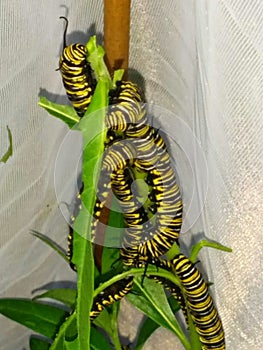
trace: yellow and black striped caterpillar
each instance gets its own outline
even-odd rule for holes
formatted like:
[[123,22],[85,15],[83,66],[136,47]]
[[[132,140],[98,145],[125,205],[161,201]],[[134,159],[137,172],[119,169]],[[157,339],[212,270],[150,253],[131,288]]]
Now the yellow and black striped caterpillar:
[[[174,272],[178,277],[180,281],[182,290],[170,281],[158,276],[150,277],[157,282],[162,284],[176,299],[179,303],[188,324],[188,320],[187,309],[188,309],[195,325],[197,332],[199,335],[203,350],[207,350],[212,349],[221,350],[225,349],[224,333],[221,321],[212,299],[208,292],[207,286],[200,273],[192,262],[188,258],[181,254],[177,255],[171,262],[154,257],[150,259],[140,254],[138,247],[132,246],[129,251],[124,245],[121,250],[121,256],[125,263],[127,260],[133,264],[137,261],[137,266],[140,266],[140,261],[148,263],[152,263],[158,266]],[[126,231],[126,236],[130,229],[133,232],[134,240],[139,241],[141,236],[140,232],[144,229],[142,225],[145,224],[146,217],[142,207],[138,208],[138,204],[131,190],[131,184],[133,179],[131,170],[122,170],[113,176],[113,190],[116,195],[121,201],[125,218],[130,225]]]
[[157,149],[155,146],[155,140],[153,136],[154,130],[147,122],[147,112],[143,95],[137,85],[129,81],[122,81],[117,83],[117,88],[112,93],[113,96],[110,101],[111,106],[108,114],[106,115],[105,122],[107,128],[114,131],[123,133],[125,139],[132,141],[134,149],[136,149],[136,154],[133,160],[135,167],[143,171],[147,171],[154,168],[159,161],[157,153]]
[[110,106],[108,114],[106,115],[105,122],[107,128],[115,131],[122,132],[133,129],[134,125],[144,118],[146,114],[143,102],[144,102],[144,98],[141,90],[135,84],[130,81],[117,81],[115,89],[111,90],[109,102]]
[[[225,345],[224,330],[217,310],[209,293],[208,288],[199,271],[196,267],[187,257],[182,254],[178,254],[171,261],[155,259],[151,263],[171,271],[176,274],[180,281],[182,293],[184,297],[184,301],[182,305],[183,312],[186,306],[187,306],[202,345],[202,350],[225,350]],[[182,304],[182,298],[177,298],[178,302]],[[154,278],[158,279],[159,277]]]
[[[101,176],[98,187],[98,198],[95,208],[95,227],[102,207],[105,203],[112,181],[112,174],[129,167],[134,167],[144,172],[148,173],[147,180],[152,186],[155,197],[154,201],[156,209],[155,218],[155,222],[146,230],[141,235],[132,228],[128,227],[126,233],[123,245],[124,260],[127,265],[132,265],[132,260],[131,255],[135,256],[135,252],[140,255],[151,257],[158,257],[166,252],[178,239],[182,222],[182,203],[178,185],[177,186],[175,173],[171,165],[169,155],[166,149],[164,141],[158,132],[147,123],[147,115],[143,97],[140,91],[136,85],[130,82],[119,82],[117,91],[111,101],[117,103],[110,112],[106,115],[105,122],[107,127],[114,132],[122,132],[124,135],[124,140],[113,143],[111,147],[105,151],[102,165]],[[135,199],[131,207],[137,206]]]
[[60,57],[59,64],[59,69],[61,73],[62,77],[63,84],[66,90],[68,97],[77,113],[81,117],[83,116],[91,101],[95,86],[95,82],[92,75],[92,70],[86,58],[87,54],[85,46],[79,43],[77,43],[67,46],[66,43],[66,33],[68,24],[68,20],[64,17],[59,17],[66,20],[66,27],[64,33],[64,38],[63,51]]
[[[120,203],[124,216],[125,222],[128,228],[134,228],[139,232],[144,229],[148,228],[148,216],[146,210],[137,198],[138,194],[134,187],[132,191],[132,186],[135,179],[132,169],[128,167],[124,169],[120,169],[116,172],[112,173],[111,181],[111,185],[114,193],[118,199]],[[144,222],[146,224],[143,226]]]
[[[123,202],[122,206],[127,226],[125,237],[122,246],[121,253],[124,263],[129,266],[136,264],[137,259],[144,257],[147,261],[162,255],[178,240],[182,222],[182,202],[174,171],[170,163],[170,158],[160,134],[147,123],[147,115],[144,98],[136,85],[130,82],[120,82],[111,95],[111,111],[106,115],[105,122],[107,128],[117,134],[122,133],[124,141],[114,142],[114,136],[112,145],[105,154],[101,170],[102,176],[99,181],[98,190],[99,197],[95,206],[95,227],[111,186],[117,197]],[[221,322],[214,304],[200,273],[187,257],[180,254],[173,259],[169,266],[176,274],[180,280],[185,302],[195,325],[201,341],[203,350],[210,349],[225,349],[224,334]],[[86,49],[82,44],[65,45],[66,27],[64,35],[64,48],[60,60],[60,69],[67,94],[78,114],[82,117],[90,102],[94,86],[90,68],[86,60]],[[154,221],[149,221],[144,207],[140,205],[131,191],[131,182],[133,178],[131,171],[132,166],[148,174],[146,180],[152,188],[151,194],[154,205]],[[126,280],[122,280],[111,286],[95,298],[90,317],[92,321],[106,306],[120,299],[129,292],[132,287],[133,277]],[[172,286],[165,281],[160,281],[173,292]],[[176,287],[175,294],[179,291]]]
[[[188,308],[199,335],[203,350],[215,349],[216,350],[221,350],[225,349],[224,333],[218,313],[208,292],[207,286],[198,270],[190,260],[181,254],[177,255],[171,262],[154,258],[149,260],[144,257],[138,255],[138,247],[134,246],[127,252],[126,247],[122,247],[122,258],[127,259],[126,253],[133,264],[135,260],[140,261],[140,257],[146,263],[150,262],[158,266],[174,272],[178,277],[181,283],[182,290],[176,285],[160,277],[153,278],[163,285],[177,299],[180,304],[187,321],[187,314],[186,307]],[[115,194],[121,200],[126,222],[129,225],[127,229],[133,231],[134,237],[139,241],[142,231],[142,225],[145,223],[146,217],[142,207],[137,207],[138,204],[131,190],[131,184],[133,180],[132,173],[129,169],[125,168],[120,170],[113,176],[112,187]],[[101,311],[101,303],[99,303],[97,312]]]
[[[125,222],[127,226],[125,232],[122,243],[122,247],[120,251],[122,262],[127,266],[136,265],[139,255],[138,248],[141,242],[142,237],[144,230],[149,230],[151,226],[151,222],[149,221],[147,213],[144,207],[138,200],[131,187],[134,180],[132,169],[127,168],[122,170],[119,170],[112,175],[112,188],[114,193],[118,199],[121,208],[124,216]],[[126,237],[133,238],[133,246],[126,247]]]
[[96,296],[93,302],[93,305],[90,314],[90,320],[93,321],[103,310],[106,307],[113,304],[115,302],[120,300],[130,292],[133,286],[133,277],[127,277],[116,282],[111,285],[102,292]]
[[[165,172],[159,171],[152,171],[151,178],[154,193],[156,193],[156,205],[155,222],[144,229],[132,228],[131,219],[126,230],[123,246],[125,250],[124,256],[129,252],[136,250],[138,255],[153,257],[158,257],[170,249],[173,244],[178,241],[182,218],[182,204],[179,189],[173,177],[173,173],[164,168]],[[133,163],[133,158],[135,153],[134,144],[126,141],[118,142],[114,144],[105,152],[102,166],[101,175],[98,185],[98,198],[95,206],[94,217],[94,229],[99,219],[100,212],[105,203],[109,191],[112,185],[112,181],[115,175],[113,174],[121,174],[121,172]],[[130,211],[130,216],[138,207],[139,203],[132,197],[129,204],[127,199],[125,204],[121,205],[127,217],[128,214],[127,206]],[[116,188],[117,182],[115,180],[115,192],[118,191],[117,196],[121,198],[122,188]],[[129,266],[128,260],[131,264],[131,259],[124,259]],[[123,179],[124,184],[125,186],[125,179]]]

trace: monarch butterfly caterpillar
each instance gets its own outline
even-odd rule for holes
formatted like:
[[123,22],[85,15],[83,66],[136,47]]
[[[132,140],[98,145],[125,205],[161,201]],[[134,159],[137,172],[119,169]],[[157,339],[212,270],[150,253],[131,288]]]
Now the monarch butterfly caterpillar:
[[[152,182],[156,211],[155,215],[156,221],[155,226],[146,230],[143,236],[143,240],[138,244],[138,233],[135,235],[134,229],[127,229],[123,246],[123,256],[128,266],[132,263],[131,253],[134,256],[136,249],[142,256],[157,257],[165,253],[178,239],[182,222],[182,202],[174,171],[170,163],[170,158],[163,140],[157,130],[147,124],[147,115],[144,103],[144,97],[135,83],[122,81],[117,84],[116,90],[112,92],[111,103],[117,103],[112,106],[112,110],[106,115],[105,121],[106,125],[113,134],[114,140],[114,132],[120,132],[124,134],[125,140],[113,143],[111,147],[106,150],[104,158],[101,172],[104,178],[100,178],[98,189],[98,195],[101,199],[96,202],[95,209],[95,217],[97,219],[104,204],[111,186],[111,174],[120,170],[128,166],[132,166],[142,171],[149,173],[148,182]],[[136,206],[134,201],[132,207]]]
[[133,129],[134,125],[133,124],[137,123],[146,115],[144,105],[144,98],[142,92],[138,87],[138,86],[130,81],[116,81],[116,88],[110,91],[110,96],[109,102],[110,106],[108,114],[106,116],[105,121],[106,127],[114,131],[122,132],[126,132],[128,130]]
[[[129,266],[134,264],[134,259],[136,255],[141,255],[150,257],[158,257],[164,253],[178,240],[181,221],[181,202],[177,186],[175,194],[169,193],[168,202],[165,196],[160,196],[161,190],[164,192],[162,183],[167,180],[168,189],[170,185],[170,180],[169,176],[162,182],[156,174],[154,174],[159,191],[159,196],[155,224],[153,225],[148,220],[147,214],[143,208],[139,209],[140,205],[136,199],[131,194],[130,186],[131,186],[131,178],[124,177],[124,171],[132,162],[134,152],[133,145],[126,141],[124,142],[116,142],[110,148],[105,151],[102,167],[101,174],[98,185],[98,198],[95,205],[93,227],[92,232],[94,232],[103,206],[104,206],[108,192],[113,184],[113,189],[117,196],[121,201],[120,205],[123,210],[127,225],[121,251],[124,263]],[[147,220],[148,226],[141,226]]]
[[181,283],[183,293],[185,297],[185,300],[200,340],[203,350],[208,350],[212,349],[217,350],[224,350],[225,348],[224,330],[217,310],[209,293],[207,285],[203,279],[202,276],[196,267],[187,257],[182,254],[178,254],[171,262],[173,268]]
[[157,257],[165,253],[169,249],[170,249],[173,243],[178,242],[180,232],[182,223],[182,211],[183,207],[180,192],[176,180],[174,171],[170,165],[168,153],[164,153],[162,157],[160,154],[160,161],[157,168],[149,172],[146,179],[147,183],[152,186],[152,190],[150,194],[150,200],[154,203],[153,205],[155,213],[155,227],[154,232],[150,232],[145,235],[145,242],[140,244],[139,248],[139,252],[141,256]]
[[[101,211],[105,203],[111,187],[111,174],[128,166],[132,166],[135,160],[136,150],[134,147],[132,138],[126,138],[125,132],[129,129],[133,130],[134,126],[137,122],[145,122],[146,113],[142,105],[143,100],[142,93],[137,86],[131,82],[125,82],[121,81],[116,83],[116,88],[110,92],[110,105],[109,110],[105,118],[105,123],[108,130],[107,134],[108,138],[105,145],[106,149],[103,160],[100,179],[99,178],[97,200],[94,209],[94,217],[92,233],[95,232]],[[137,135],[132,136],[137,137]]]
[[137,85],[129,81],[121,81],[116,84],[117,88],[111,92],[110,107],[109,112],[106,116],[105,121],[106,127],[115,132],[123,133],[125,138],[133,141],[136,152],[136,157],[134,160],[134,166],[143,171],[147,171],[149,168],[153,168],[158,160],[155,153],[154,142],[152,135],[153,128],[147,123],[147,113],[142,92]]
[[100,176],[97,187],[97,198],[94,206],[92,228],[92,241],[96,240],[95,234],[96,230],[100,217],[103,206],[104,207],[105,203],[110,191],[112,183],[112,174],[120,170],[124,170],[131,162],[134,156],[132,147],[124,141],[119,141],[114,143],[111,147],[105,150],[102,162],[102,168],[101,166]]
[[[154,202],[155,208],[155,215],[152,220],[148,220],[147,212],[140,211],[141,215],[142,215],[141,222],[147,222],[147,227],[145,223],[138,231],[138,227],[128,227],[125,232],[121,250],[121,255],[126,266],[136,265],[136,259],[142,256],[150,260],[153,258],[157,258],[170,249],[174,242],[178,242],[182,219],[182,203],[178,187],[173,177],[173,173],[164,167],[164,171],[149,171],[150,176],[146,182],[151,183],[152,187],[151,197],[152,196],[156,197]],[[123,209],[126,216],[128,203],[129,203],[131,209],[139,206],[134,199],[130,196],[130,202],[125,202],[121,206]],[[117,186],[115,183],[115,189]]]
[[95,86],[95,82],[92,76],[92,70],[86,58],[87,56],[87,52],[85,46],[79,43],[77,43],[67,46],[66,43],[66,34],[68,25],[68,21],[66,17],[60,16],[66,21],[66,25],[64,33],[63,47],[63,51],[60,57],[59,64],[59,69],[61,73],[63,83],[68,97],[79,116],[82,117],[87,109],[91,101]]
[[[167,214],[163,214],[158,213],[158,210],[162,209],[169,213],[169,209],[173,205],[169,203],[169,208],[166,209],[162,203],[158,203],[157,209],[157,217],[154,224],[149,219],[146,211],[142,204],[140,203],[131,189],[132,184],[134,180],[132,169],[127,168],[123,168],[114,171],[111,176],[111,185],[114,193],[118,199],[127,225],[122,245],[121,254],[124,264],[129,266],[132,265],[136,265],[137,259],[141,256],[148,257],[149,259],[163,255],[160,253],[168,250],[170,246],[178,239],[176,230],[177,218],[173,218],[174,220],[167,223]],[[176,202],[175,198],[172,197],[171,202]],[[163,224],[162,219],[166,220]],[[159,181],[158,186],[160,185],[161,181]]]
[[[121,256],[122,260],[125,265],[135,265],[138,255],[138,247],[141,241],[143,234],[144,230],[149,230],[152,225],[148,217],[147,212],[141,202],[137,199],[136,194],[136,190],[132,190],[132,186],[134,179],[132,169],[127,168],[123,170],[120,170],[116,173],[113,174],[112,181],[112,188],[114,193],[119,200],[119,204],[122,210],[127,227],[126,227],[122,244],[121,252]],[[133,245],[132,249],[126,250],[125,244],[126,240],[126,236],[133,239]]]
[[120,280],[114,283],[108,287],[102,292],[96,296],[93,302],[93,305],[90,314],[90,320],[92,321],[101,313],[104,308],[108,306],[113,304],[115,302],[120,300],[126,295],[130,292],[133,286],[133,278],[132,276]]
[[141,267],[149,263],[162,268],[175,274],[178,278],[180,282],[180,287],[162,277],[153,275],[149,277],[162,285],[170,291],[172,295],[176,298],[181,307],[187,323],[188,323],[188,310],[200,339],[202,350],[225,350],[225,342],[223,326],[217,310],[209,293],[207,285],[198,269],[187,257],[182,254],[178,254],[170,261],[163,259],[153,258],[150,262],[141,256],[137,263],[137,267]]

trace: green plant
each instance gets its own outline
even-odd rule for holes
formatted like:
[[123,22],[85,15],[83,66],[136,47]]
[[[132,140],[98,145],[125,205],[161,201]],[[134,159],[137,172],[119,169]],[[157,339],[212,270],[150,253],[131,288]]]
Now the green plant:
[[[102,270],[100,274],[94,263],[92,245],[90,241],[91,233],[91,215],[93,211],[96,195],[96,182],[99,172],[96,166],[104,149],[105,131],[104,122],[105,108],[107,107],[109,90],[122,76],[122,71],[117,71],[112,81],[103,60],[104,52],[103,48],[96,45],[96,38],[92,37],[87,45],[89,54],[88,59],[94,69],[98,83],[91,104],[81,121],[73,108],[53,103],[44,98],[40,99],[39,105],[47,110],[50,114],[66,123],[69,127],[81,131],[83,138],[83,157],[82,180],[84,184],[84,190],[82,194],[82,207],[74,223],[73,255],[72,260],[76,267],[78,274],[76,289],[53,289],[36,296],[32,300],[4,299],[0,300],[0,313],[28,327],[45,338],[40,338],[32,336],[30,340],[30,350],[42,349],[61,350],[111,349],[110,341],[116,350],[121,350],[122,346],[119,339],[117,323],[118,321],[119,303],[117,302],[102,311],[91,325],[89,315],[95,297],[101,292],[114,283],[130,275],[134,276],[134,290],[127,297],[130,302],[147,316],[139,332],[136,346],[137,350],[142,349],[146,341],[157,328],[161,326],[173,332],[180,340],[186,350],[201,350],[201,345],[191,318],[189,318],[190,341],[184,333],[174,315],[181,307],[175,299],[167,297],[162,286],[147,278],[147,276],[160,276],[179,286],[181,285],[173,273],[152,266],[148,267],[146,277],[144,268],[133,268],[125,271],[120,264],[115,269],[111,268],[119,258],[119,249],[104,247],[102,262]],[[198,252],[203,246],[207,246],[226,251],[232,250],[214,242],[202,241],[192,247],[190,261],[196,262]],[[55,250],[68,262],[66,255],[56,244],[41,234],[34,231],[34,235],[42,240]],[[122,227],[123,221],[122,214],[112,210],[109,221],[113,223],[115,227]],[[179,252],[179,246],[175,245],[167,254],[170,260]],[[44,299],[51,299],[60,303],[49,305]],[[103,329],[108,338],[98,330]]]

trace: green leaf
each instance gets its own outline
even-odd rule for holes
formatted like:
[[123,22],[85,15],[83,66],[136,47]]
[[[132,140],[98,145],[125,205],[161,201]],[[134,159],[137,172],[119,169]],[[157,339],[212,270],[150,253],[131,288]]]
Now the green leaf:
[[81,350],[89,349],[90,345],[90,327],[89,314],[92,306],[93,283],[94,266],[91,242],[86,239],[79,236],[78,244],[82,242],[83,247],[82,256],[82,262],[87,263],[81,267],[77,264],[78,274],[78,294],[76,306],[77,312],[77,331],[79,338],[79,346]]
[[67,313],[63,310],[59,308],[49,305],[40,303],[26,299],[0,299],[0,313],[9,318],[39,333],[49,338],[53,339],[55,336],[60,325],[66,317]]
[[169,305],[165,294],[163,288],[151,280],[145,279],[142,287],[140,280],[135,279],[135,283],[141,295],[128,294],[127,297],[130,302],[158,324],[170,330],[175,334],[176,334],[186,349],[190,350],[190,346],[186,337],[181,329],[179,324],[171,310]]
[[79,338],[79,343],[80,349],[90,349],[89,338],[90,323],[88,316],[92,305],[94,266],[92,245],[90,241],[91,237],[91,226],[93,209],[95,204],[96,196],[96,186],[99,173],[96,167],[104,148],[105,135],[106,131],[104,125],[105,108],[108,103],[109,84],[106,82],[99,81],[96,88],[92,101],[88,109],[77,128],[82,132],[84,148],[83,155],[83,163],[82,178],[84,185],[84,190],[81,196],[82,202],[82,208],[74,223],[73,253],[72,262],[76,265],[78,273],[78,294],[76,308],[77,306],[77,330]]
[[91,349],[94,350],[111,350],[109,343],[103,334],[93,327],[91,327]]
[[136,350],[141,350],[146,342],[154,332],[154,331],[160,327],[160,325],[158,324],[150,318],[147,317],[143,323],[139,332],[136,345]]
[[12,156],[13,152],[13,150],[12,135],[11,131],[7,125],[7,127],[8,135],[9,145],[8,149],[5,154],[4,154],[0,160],[0,162],[6,163],[8,159]]
[[112,328],[111,337],[114,345],[114,349],[117,350],[122,350],[119,337],[118,328],[118,316],[120,308],[120,302],[118,301],[111,305],[111,330]]
[[65,250],[60,247],[57,243],[50,238],[39,232],[34,230],[30,230],[29,232],[33,235],[41,240],[49,246],[61,256],[62,256],[64,260],[68,263],[69,263]]
[[[120,257],[120,250],[117,248],[109,248],[105,247],[103,248],[102,261],[102,266],[101,271],[102,275],[107,275],[109,278],[109,276],[117,273],[118,271],[119,273],[119,268],[117,271],[115,266],[118,261]],[[102,280],[104,281],[105,279],[103,278]]]
[[[114,196],[111,203],[111,208],[108,222],[107,227],[105,233],[104,247],[103,249],[102,262],[101,275],[116,273],[120,272],[119,268],[120,264],[119,258],[120,258],[119,248],[121,243],[121,238],[123,234],[125,224],[124,223],[123,213],[122,213],[118,202]],[[116,248],[110,248],[112,247],[118,247]],[[121,266],[122,269],[122,263]]]
[[105,237],[104,246],[107,247],[120,247],[125,226],[123,214],[121,211],[120,205],[119,204],[115,197],[113,196],[111,203],[111,207],[108,224],[107,225],[105,233]]
[[45,298],[54,299],[59,301],[67,305],[72,308],[74,307],[77,293],[77,291],[73,289],[67,288],[59,288],[57,289],[53,289],[46,292],[42,294],[36,296],[33,300],[37,300]]
[[[60,327],[52,344],[50,348],[50,350],[62,350],[66,349],[66,342],[73,342],[78,344],[76,345],[73,346],[77,346],[76,349],[80,349],[78,342],[79,343],[77,336],[76,321],[76,314],[74,311],[65,321]],[[71,346],[68,343],[67,346]]]
[[104,309],[99,315],[93,322],[93,324],[101,328],[110,336],[112,332],[111,327],[111,323],[110,316],[107,310],[108,309]]
[[46,98],[41,96],[38,104],[43,108],[51,115],[63,121],[64,122],[71,128],[77,123],[78,123],[80,119],[73,107],[67,105],[63,105],[55,103],[50,101]]
[[232,249],[220,244],[221,243],[211,241],[203,240],[201,240],[201,241],[194,245],[191,250],[190,257],[190,261],[194,263],[197,261],[197,255],[198,255],[200,250],[204,247],[208,247],[224,251],[228,252],[232,252]]
[[48,340],[43,340],[43,339],[32,336],[30,338],[30,350],[49,350],[50,346],[50,342],[46,341]]
[[97,80],[104,80],[110,82],[111,82],[110,74],[109,73],[103,58],[105,54],[103,47],[96,44],[96,36],[92,36],[88,42],[86,46],[87,52],[88,52],[87,59],[91,66],[94,72],[95,76]]
[[117,81],[121,81],[124,73],[124,69],[121,69],[114,71],[113,82],[113,88],[117,87],[116,86]]
[[[90,323],[88,315],[92,306],[94,266],[92,245],[90,241],[91,237],[91,227],[92,217],[96,196],[96,187],[99,175],[98,166],[102,154],[104,149],[104,143],[106,132],[104,124],[105,110],[108,104],[108,96],[109,90],[112,84],[109,74],[103,59],[104,55],[104,51],[102,47],[96,45],[96,38],[94,35],[87,44],[88,54],[87,60],[91,63],[98,81],[91,103],[83,118],[79,119],[74,109],[68,106],[63,106],[53,103],[42,97],[40,100],[39,105],[43,107],[52,115],[64,121],[70,128],[74,128],[82,132],[83,140],[83,156],[82,179],[84,186],[84,190],[81,195],[82,203],[82,208],[74,222],[73,243],[73,254],[72,261],[75,265],[78,273],[76,311],[62,326],[52,348],[53,349],[63,349],[61,348],[75,349],[75,345],[79,350],[85,350],[90,349]],[[64,342],[65,337],[71,324],[72,316],[76,325],[76,333],[79,336],[70,345]]]

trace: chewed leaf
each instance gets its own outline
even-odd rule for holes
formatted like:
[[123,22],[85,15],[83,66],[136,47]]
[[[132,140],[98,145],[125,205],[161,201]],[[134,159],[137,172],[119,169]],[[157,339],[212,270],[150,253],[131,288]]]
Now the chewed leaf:
[[90,63],[95,75],[98,81],[99,80],[104,80],[110,82],[111,82],[110,74],[109,73],[106,65],[103,58],[105,54],[104,48],[96,44],[96,36],[92,36],[86,46],[88,54],[87,57],[88,62]]

